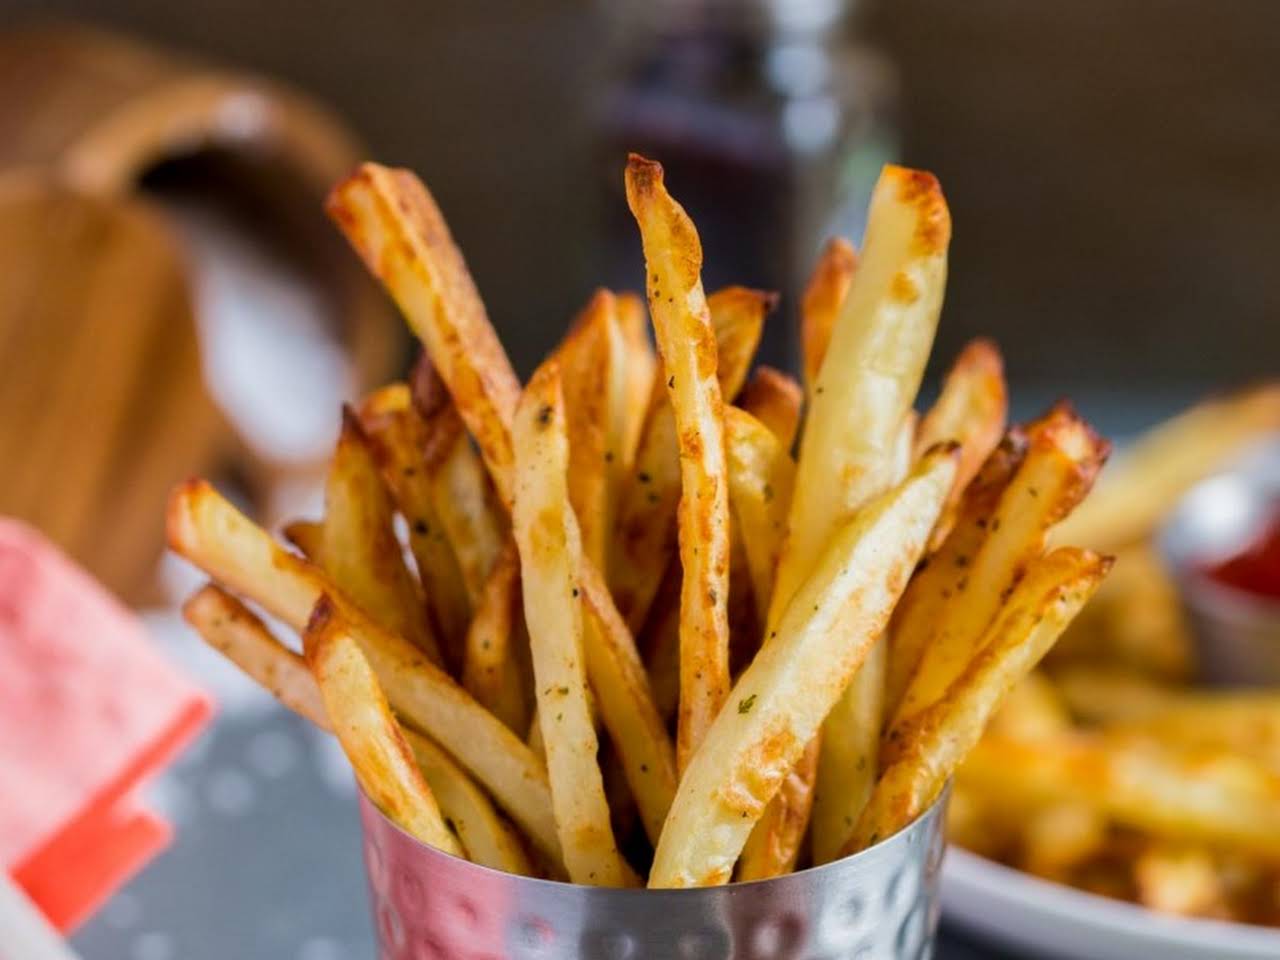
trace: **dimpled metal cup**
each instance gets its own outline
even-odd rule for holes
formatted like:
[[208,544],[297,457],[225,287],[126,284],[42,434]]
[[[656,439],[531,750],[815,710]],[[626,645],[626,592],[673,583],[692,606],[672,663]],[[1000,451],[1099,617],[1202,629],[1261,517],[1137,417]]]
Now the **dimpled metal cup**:
[[362,794],[360,801],[366,860],[380,960],[797,960],[927,960],[932,954],[939,910],[938,885],[944,849],[944,796],[910,827],[867,850],[834,863],[769,880],[709,888],[678,890],[619,890],[572,885],[505,874],[450,856],[418,842],[390,822]]

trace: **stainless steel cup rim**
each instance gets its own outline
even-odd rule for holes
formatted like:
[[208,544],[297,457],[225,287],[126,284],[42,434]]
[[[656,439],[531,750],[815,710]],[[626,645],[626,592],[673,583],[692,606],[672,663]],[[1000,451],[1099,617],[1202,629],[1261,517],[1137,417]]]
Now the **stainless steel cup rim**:
[[694,896],[711,891],[758,889],[784,881],[820,883],[837,875],[856,871],[860,865],[871,865],[887,854],[892,855],[934,820],[942,816],[951,792],[951,784],[949,780],[932,804],[913,820],[891,835],[880,840],[870,847],[846,857],[771,878],[706,887],[672,888],[622,888],[598,887],[545,878],[520,876],[483,865],[438,849],[422,842],[386,816],[357,784],[357,794],[362,811],[378,820],[428,857],[441,858],[477,875],[514,880],[550,891],[559,890],[622,898],[661,895]]

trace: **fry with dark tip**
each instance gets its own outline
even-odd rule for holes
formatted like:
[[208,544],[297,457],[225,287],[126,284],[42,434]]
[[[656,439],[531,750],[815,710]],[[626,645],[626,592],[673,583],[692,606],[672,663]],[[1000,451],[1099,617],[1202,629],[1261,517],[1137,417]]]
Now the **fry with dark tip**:
[[598,743],[588,700],[580,580],[582,545],[568,489],[569,446],[558,364],[550,360],[535,373],[518,403],[513,429],[515,468],[513,527],[520,555],[525,613],[532,649],[538,709],[558,833],[570,879],[576,883],[607,886],[625,886],[627,871],[614,839],[597,756]]
[[755,371],[737,399],[736,404],[761,422],[776,436],[784,451],[791,452],[799,426],[804,395],[802,388],[792,377],[770,366],[760,366]]
[[948,448],[927,455],[903,484],[872,501],[830,539],[811,574],[788,605],[776,631],[737,681],[726,708],[722,710],[684,773],[656,851],[649,882],[650,887],[702,886],[726,883],[755,823],[798,761],[876,638],[880,635],[935,522],[955,475],[955,450]]
[[366,796],[392,821],[422,842],[458,857],[464,854],[454,834],[445,826],[438,804],[421,773],[372,670],[358,643],[335,623],[333,602],[322,595],[302,635],[306,658],[320,691],[330,726],[347,756]]
[[419,588],[405,562],[404,552],[394,530],[394,507],[366,438],[353,412],[344,406],[341,432],[329,469],[325,490],[325,517],[323,522],[320,563],[337,586],[385,629],[406,638],[440,666],[443,662],[438,642],[431,630]]
[[681,692],[677,723],[677,766],[683,771],[726,699],[730,687],[728,617],[730,522],[721,389],[717,374],[717,342],[701,281],[702,248],[693,224],[681,206],[666,192],[661,165],[633,154],[628,159],[625,182],[628,203],[640,229],[645,256],[649,306],[677,431],[681,471],[681,489],[678,536],[683,579],[680,620]]
[[913,821],[935,800],[942,788],[980,738],[987,723],[1013,685],[1032,670],[1101,582],[1112,561],[1088,551],[1063,547],[1034,562],[1003,605],[1001,612],[977,644],[977,653],[941,696],[906,725],[899,725],[889,732],[886,752],[891,758],[842,854],[849,855],[887,837]]

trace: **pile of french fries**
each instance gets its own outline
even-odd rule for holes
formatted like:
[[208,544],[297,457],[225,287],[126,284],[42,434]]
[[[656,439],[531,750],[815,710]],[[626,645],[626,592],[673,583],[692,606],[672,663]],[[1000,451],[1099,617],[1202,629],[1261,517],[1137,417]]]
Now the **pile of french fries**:
[[1280,694],[1267,691],[1236,692],[1193,688],[1194,653],[1176,590],[1150,540],[1168,512],[1187,490],[1252,444],[1280,432],[1280,383],[1270,383],[1193,407],[1141,437],[1092,498],[1054,534],[1116,554],[1115,572],[1044,664],[1019,684],[991,722],[987,734],[958,772],[949,812],[951,839],[976,852],[1046,878],[1180,915],[1280,926]]
[[[703,295],[701,246],[693,223],[666,188],[660,164],[632,155],[625,169],[626,196],[643,241],[645,297],[597,290],[552,355],[520,385],[436,203],[413,174],[367,163],[332,191],[328,212],[398,305],[424,349],[410,382],[387,385],[344,412],[321,520],[290,523],[285,547],[200,480],[179,486],[168,505],[169,543],[213,580],[186,603],[186,616],[202,636],[290,707],[338,737],[368,798],[422,842],[500,870],[598,885],[684,887],[766,878],[854,853],[904,828],[934,803],[1009,691],[1041,659],[1103,579],[1111,560],[1072,545],[1048,549],[1049,535],[1087,494],[1109,448],[1065,403],[1023,426],[1009,426],[1001,357],[992,343],[974,340],[959,356],[928,411],[913,410],[943,302],[951,218],[933,176],[890,165],[877,182],[862,253],[838,239],[824,249],[800,309],[805,384],[752,361],[774,295],[738,286]],[[301,635],[300,653],[268,631],[260,611]]]

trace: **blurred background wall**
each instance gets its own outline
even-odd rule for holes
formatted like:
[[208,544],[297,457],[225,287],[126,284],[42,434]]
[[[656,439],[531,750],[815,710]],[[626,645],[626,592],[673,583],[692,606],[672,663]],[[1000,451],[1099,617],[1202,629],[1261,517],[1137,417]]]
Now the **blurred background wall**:
[[[1172,384],[1187,391],[1275,372],[1280,310],[1280,172],[1280,5],[1268,0],[1079,0],[1069,3],[1027,3],[1016,0],[895,0],[860,10],[856,29],[892,59],[902,79],[903,160],[938,172],[952,205],[956,225],[949,293],[938,357],[979,331],[996,336],[1007,354],[1012,379],[1062,389]],[[458,236],[498,325],[523,372],[549,347],[596,280],[594,250],[601,216],[589,103],[610,58],[600,5],[564,0],[480,0],[466,4],[376,0],[358,3],[235,0],[193,5],[157,0],[0,0],[4,23],[56,18],[86,20],[290,81],[330,104],[366,139],[375,157],[418,169],[436,193]]]

